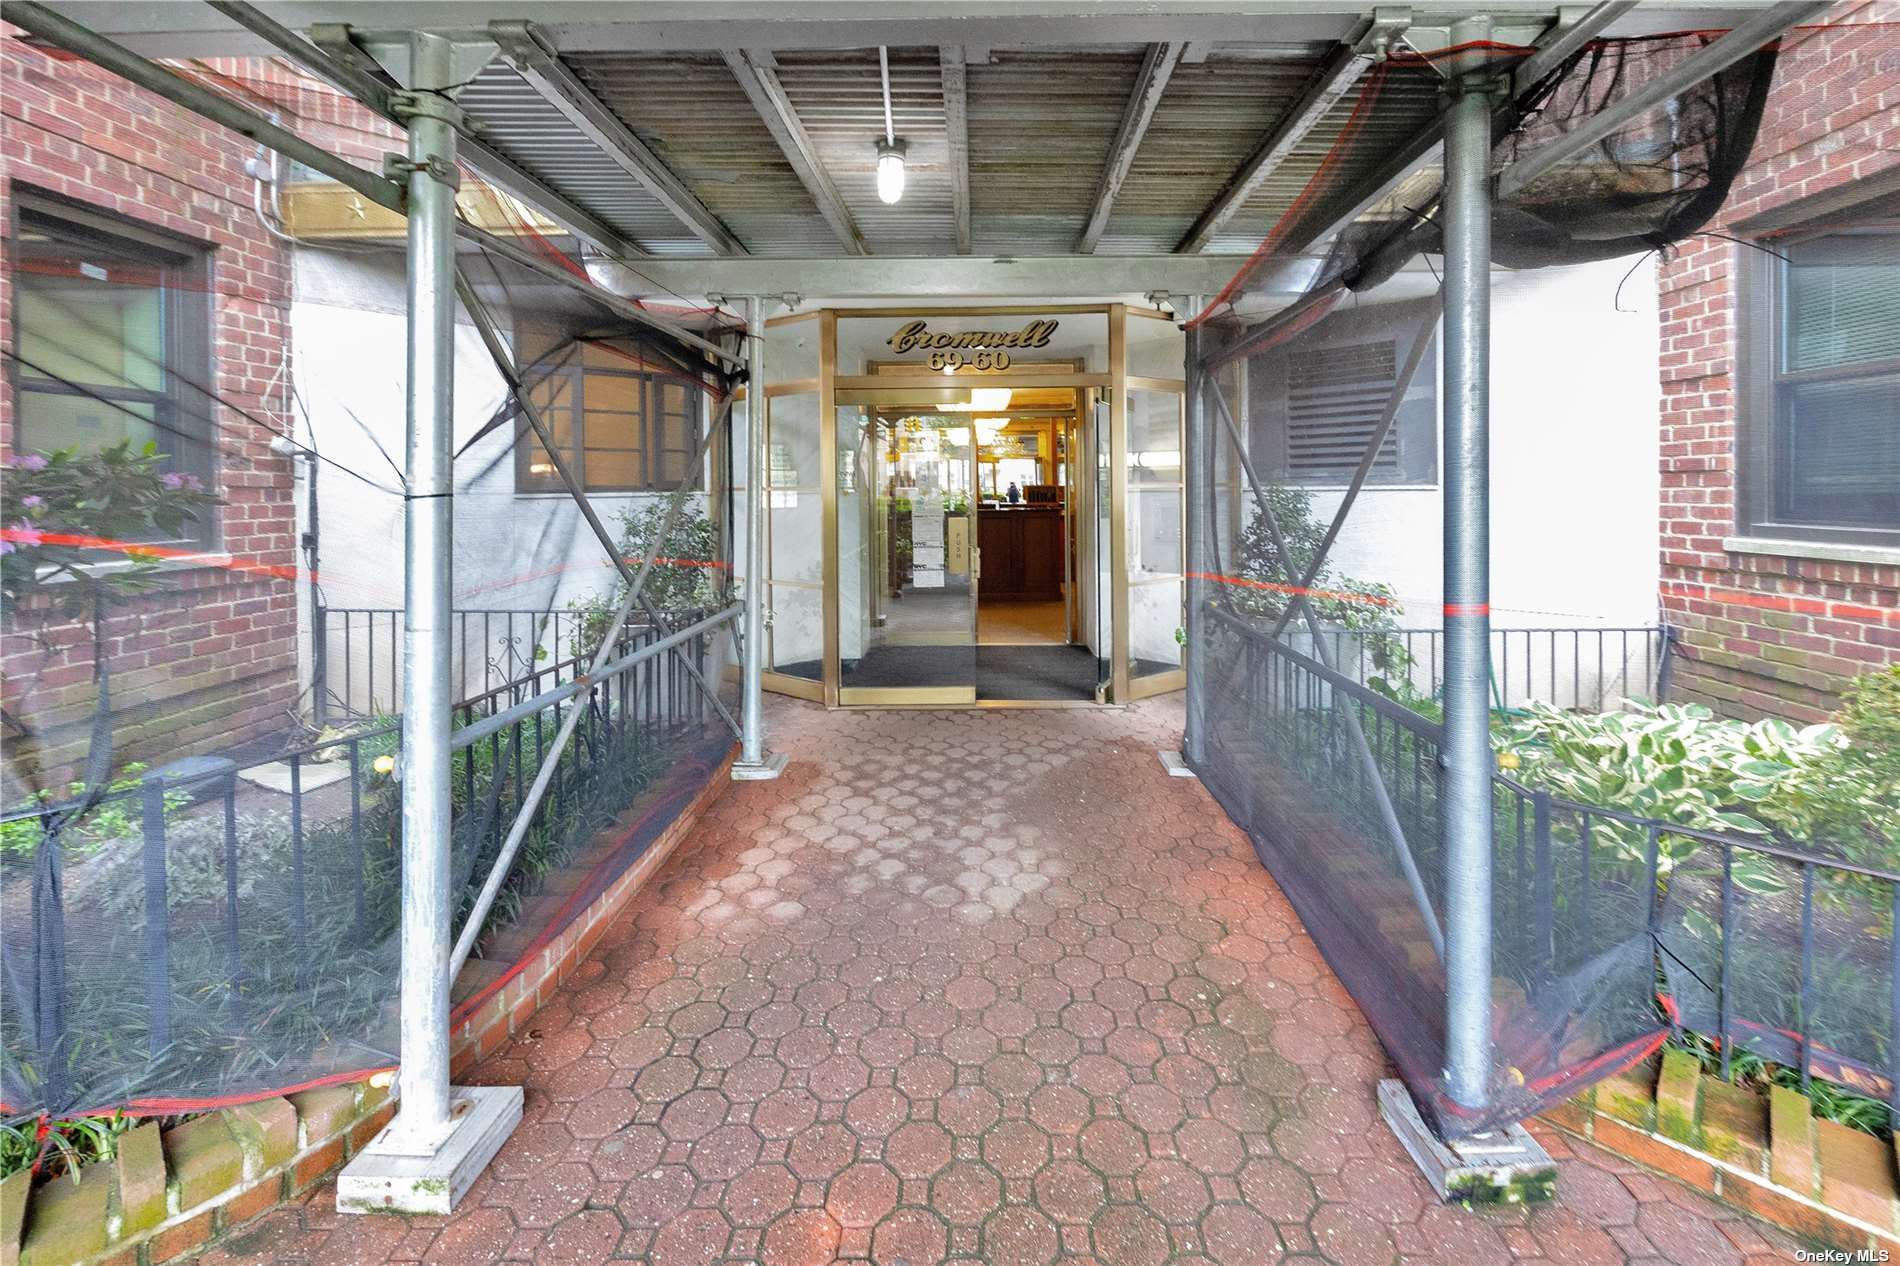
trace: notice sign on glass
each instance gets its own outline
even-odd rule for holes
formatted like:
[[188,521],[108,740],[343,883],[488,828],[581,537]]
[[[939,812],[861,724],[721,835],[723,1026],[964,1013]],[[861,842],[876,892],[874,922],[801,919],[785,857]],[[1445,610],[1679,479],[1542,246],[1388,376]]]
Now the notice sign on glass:
[[911,500],[912,584],[914,588],[944,588],[945,580],[944,502],[940,495],[914,495]]

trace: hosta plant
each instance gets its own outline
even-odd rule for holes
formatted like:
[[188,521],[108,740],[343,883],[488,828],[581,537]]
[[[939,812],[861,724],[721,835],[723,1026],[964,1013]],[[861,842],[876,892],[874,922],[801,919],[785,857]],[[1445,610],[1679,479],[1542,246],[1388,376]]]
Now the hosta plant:
[[[1750,723],[1719,719],[1701,705],[1645,705],[1631,701],[1625,711],[1599,714],[1574,713],[1546,704],[1532,704],[1499,734],[1500,752],[1515,763],[1519,781],[1581,805],[1615,808],[1685,828],[1768,838],[1780,835],[1779,807],[1791,804],[1816,769],[1836,760],[1849,741],[1840,725],[1820,724],[1798,728],[1776,718]],[[1594,839],[1625,862],[1647,865],[1648,831],[1635,824],[1598,817],[1592,821]],[[1657,842],[1659,881],[1699,848],[1694,838],[1664,831]],[[1765,865],[1745,852],[1736,857],[1734,879],[1745,888],[1766,892],[1777,884]]]

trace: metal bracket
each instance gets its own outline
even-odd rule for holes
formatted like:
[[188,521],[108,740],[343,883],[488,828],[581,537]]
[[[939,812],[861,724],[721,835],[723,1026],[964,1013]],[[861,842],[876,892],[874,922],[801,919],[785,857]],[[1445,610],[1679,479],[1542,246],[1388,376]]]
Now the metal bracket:
[[425,162],[416,162],[399,153],[387,152],[383,156],[382,170],[385,177],[406,184],[407,177],[416,172],[426,172],[439,182],[459,191],[461,185],[461,173],[455,165],[438,156],[433,156]]
[[[1429,63],[1445,80],[1456,81],[1470,77],[1473,72],[1486,69],[1491,55],[1484,49],[1499,44],[1532,47],[1545,32],[1550,23],[1503,20],[1495,20],[1485,15],[1478,15],[1445,25],[1413,25],[1403,31],[1401,39],[1407,47],[1420,54],[1432,54],[1463,45],[1474,45],[1476,50],[1443,59],[1433,58]],[[1495,74],[1509,80],[1508,70],[1498,69]]]
[[1413,21],[1413,10],[1406,6],[1377,6],[1374,10],[1370,26],[1354,44],[1354,52],[1382,62],[1388,58],[1392,44],[1404,38]]

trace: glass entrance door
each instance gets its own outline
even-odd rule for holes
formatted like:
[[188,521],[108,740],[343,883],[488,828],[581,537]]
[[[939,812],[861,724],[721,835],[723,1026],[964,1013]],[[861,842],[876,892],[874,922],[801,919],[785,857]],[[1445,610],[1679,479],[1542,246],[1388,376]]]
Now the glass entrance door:
[[975,537],[976,462],[971,420],[953,415],[907,412],[871,405],[839,406],[838,534],[840,587],[839,700],[845,704],[975,703],[976,696],[977,589],[981,568]]

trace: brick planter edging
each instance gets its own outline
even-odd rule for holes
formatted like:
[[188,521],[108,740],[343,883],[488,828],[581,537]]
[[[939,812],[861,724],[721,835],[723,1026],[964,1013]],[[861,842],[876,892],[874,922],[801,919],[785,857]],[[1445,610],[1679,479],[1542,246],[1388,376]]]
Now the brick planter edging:
[[394,1114],[388,1091],[357,1082],[301,1092],[199,1117],[165,1131],[155,1123],[141,1124],[121,1137],[116,1159],[78,1170],[79,1181],[63,1175],[33,1190],[31,1172],[19,1171],[0,1184],[7,1225],[0,1228],[0,1257],[7,1266],[81,1266],[110,1262],[114,1266],[154,1266],[197,1251],[219,1234],[309,1190],[338,1168]]
[[[0,1183],[0,1266],[156,1266],[200,1251],[217,1238],[326,1180],[386,1125],[396,1110],[389,1091],[372,1085],[364,1081],[311,1090],[211,1113],[162,1131],[156,1123],[141,1124],[121,1137],[115,1161],[92,1165],[34,1188],[32,1174],[23,1170]],[[451,1031],[452,1071],[457,1076],[510,1039],[579,967],[623,908],[667,858],[726,784],[734,753],[728,753],[693,799],[633,864],[513,977]],[[458,981],[457,995],[476,991],[487,966],[477,959]],[[559,880],[537,900],[559,902]],[[536,909],[532,902],[522,922],[531,922]]]
[[1896,1183],[1896,1145],[1838,1123],[1814,1118],[1809,1100],[1797,1091],[1775,1086],[1767,1096],[1702,1073],[1699,1061],[1686,1051],[1668,1049],[1659,1057],[1604,1081],[1580,1097],[1542,1114],[1540,1119],[1559,1130],[1712,1195],[1756,1217],[1838,1249],[1900,1250],[1900,1184]]

